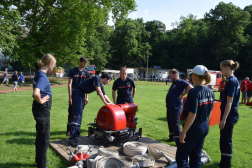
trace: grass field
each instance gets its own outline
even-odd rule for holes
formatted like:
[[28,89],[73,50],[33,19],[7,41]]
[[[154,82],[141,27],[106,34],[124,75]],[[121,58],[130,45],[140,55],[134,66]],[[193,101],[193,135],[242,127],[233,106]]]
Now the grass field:
[[[18,92],[12,92],[5,94],[0,94],[0,116],[1,120],[0,125],[0,168],[6,168],[33,167],[35,155],[35,138],[36,134],[35,125],[35,121],[32,114],[31,108],[32,100],[32,90],[28,91]],[[173,142],[168,142],[168,132],[166,118],[165,97],[169,87],[162,82],[148,82],[148,85],[145,85],[145,80],[140,82],[136,82],[137,86],[137,90],[135,102],[139,107],[139,112],[137,113],[138,121],[137,128],[142,127],[144,135],[156,140],[172,145],[176,144]],[[240,118],[234,129],[233,138],[233,157],[232,162],[233,168],[250,168],[252,164],[252,150],[251,146],[252,130],[250,122],[252,121],[252,109],[244,105],[240,105],[239,112]],[[51,113],[51,141],[68,138],[65,134],[66,130],[68,101],[67,87],[58,87],[56,88],[52,88],[53,97],[53,101]],[[208,135],[205,141],[204,149],[211,158],[212,162],[202,167],[213,168],[218,167],[212,163],[215,162],[219,162],[220,158],[219,143],[219,132],[218,125],[216,125],[211,127]],[[85,107],[83,116],[82,131],[83,135],[87,135],[87,123],[93,122],[99,109],[104,105],[96,93],[91,93],[89,99],[89,104]],[[64,168],[68,166],[49,148],[48,151],[48,160],[53,163],[47,167],[51,168]],[[105,90],[108,96],[111,98],[111,92],[112,84],[105,86]],[[215,91],[216,97],[219,97],[219,93]]]

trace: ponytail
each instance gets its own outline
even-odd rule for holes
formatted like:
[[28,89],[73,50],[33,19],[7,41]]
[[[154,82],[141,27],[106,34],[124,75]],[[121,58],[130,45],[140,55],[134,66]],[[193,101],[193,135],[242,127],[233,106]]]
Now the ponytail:
[[207,70],[204,75],[200,75],[194,74],[201,80],[205,80],[205,84],[203,85],[206,85],[210,83],[211,81],[211,76],[209,72]]
[[56,63],[56,60],[54,56],[50,54],[47,54],[43,56],[41,60],[37,61],[38,66],[41,67],[45,65],[49,65],[51,63]]
[[211,76],[209,72],[207,71],[206,71],[204,76],[203,77],[205,80],[205,85],[210,83],[211,81]]
[[223,61],[219,64],[225,66],[226,67],[230,67],[230,69],[234,71],[238,69],[239,67],[239,63],[237,61],[235,62],[232,60],[227,60]]
[[44,65],[44,63],[40,60],[38,60],[37,63],[39,67],[45,66]]

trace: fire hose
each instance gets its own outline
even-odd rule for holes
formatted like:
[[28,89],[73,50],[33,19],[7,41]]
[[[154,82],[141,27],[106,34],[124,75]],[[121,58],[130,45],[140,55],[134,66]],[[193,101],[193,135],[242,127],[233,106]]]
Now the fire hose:
[[138,155],[134,156],[133,158],[131,158],[134,164],[136,162],[138,163],[140,167],[150,167],[154,166],[155,160],[153,156],[149,155]]
[[112,157],[118,158],[119,154],[118,151],[117,151],[113,149],[101,148],[98,150],[98,154],[99,156]]
[[92,168],[126,168],[123,162],[120,160],[114,157],[105,157],[101,156],[101,157],[95,160],[92,164]]
[[147,145],[143,143],[136,141],[132,141],[124,143],[123,148],[123,153],[129,156],[144,155],[147,151]]

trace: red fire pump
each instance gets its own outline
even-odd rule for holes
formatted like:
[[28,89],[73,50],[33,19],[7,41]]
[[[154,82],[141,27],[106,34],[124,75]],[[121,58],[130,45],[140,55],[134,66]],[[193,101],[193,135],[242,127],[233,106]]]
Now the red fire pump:
[[113,142],[113,140],[117,138],[132,137],[137,137],[137,139],[141,138],[142,134],[142,128],[139,128],[139,131],[136,131],[137,119],[139,118],[135,117],[138,108],[137,104],[133,103],[128,103],[126,104],[106,105],[102,107],[99,111],[95,120],[94,123],[89,123],[89,125],[93,126],[88,128],[88,136],[90,136],[94,134],[96,139],[101,138],[103,139],[103,143]]

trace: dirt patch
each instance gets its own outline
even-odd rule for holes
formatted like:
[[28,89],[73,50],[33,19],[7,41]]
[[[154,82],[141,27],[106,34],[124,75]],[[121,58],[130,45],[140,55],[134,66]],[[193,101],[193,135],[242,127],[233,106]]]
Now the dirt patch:
[[[5,86],[7,85],[1,85],[0,83],[0,94],[4,94],[7,93],[12,92],[13,86],[14,85]],[[19,91],[24,91],[31,90],[33,89],[31,85],[23,86],[22,88],[18,85],[17,89],[19,93]],[[52,83],[51,86],[51,88],[56,87],[65,87],[69,84],[66,83],[62,84],[58,84]]]

